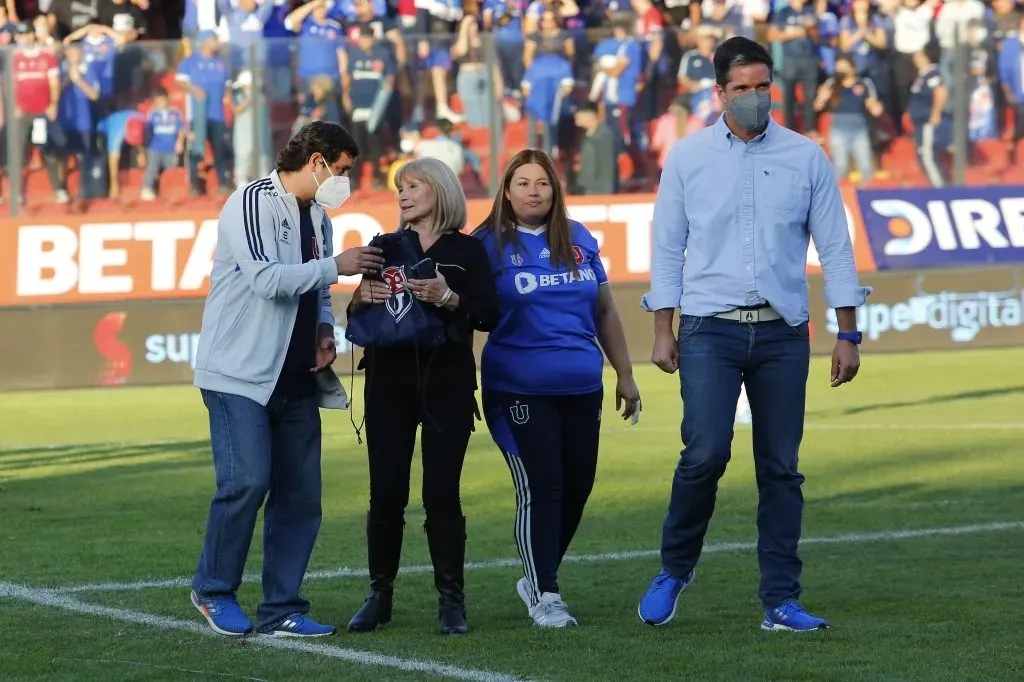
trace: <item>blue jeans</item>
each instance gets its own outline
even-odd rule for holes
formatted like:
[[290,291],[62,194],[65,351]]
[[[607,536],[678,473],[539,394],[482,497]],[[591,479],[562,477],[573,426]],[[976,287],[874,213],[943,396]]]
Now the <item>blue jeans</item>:
[[734,417],[741,384],[745,384],[753,421],[753,449],[759,500],[757,515],[760,578],[759,597],[767,609],[799,596],[802,565],[797,550],[801,529],[803,502],[801,488],[804,478],[798,471],[798,451],[802,437],[810,351],[807,323],[793,328],[781,320],[749,324],[717,318],[682,315],[679,332],[679,356],[681,391],[684,407],[681,436],[684,446],[674,475],[669,511],[663,528],[662,566],[669,573],[683,578],[697,565],[715,502],[719,482],[731,455]]
[[873,157],[866,119],[862,128],[837,127],[833,125],[829,133],[829,142],[832,159],[836,174],[841,181],[849,175],[851,157],[862,176],[863,182],[871,180],[873,176]]
[[204,597],[233,596],[239,587],[259,510],[265,499],[262,584],[264,601],[257,610],[258,627],[270,626],[292,613],[308,613],[309,603],[298,594],[321,523],[321,426],[317,397],[294,400],[273,399],[267,407],[240,396],[205,390],[201,394],[208,410],[217,489],[210,508],[204,545],[193,582],[193,589]]

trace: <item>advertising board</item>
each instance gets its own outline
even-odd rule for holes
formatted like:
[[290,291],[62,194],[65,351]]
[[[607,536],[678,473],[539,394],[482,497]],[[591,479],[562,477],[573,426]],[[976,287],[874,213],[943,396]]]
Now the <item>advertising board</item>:
[[[0,310],[0,324],[6,333],[0,336],[0,390],[191,383],[204,302],[196,299],[172,302],[129,302]],[[1024,266],[861,274],[861,281],[875,288],[867,303],[859,312],[859,326],[864,334],[865,366],[869,366],[871,352],[942,350],[1024,345]],[[643,283],[613,284],[612,291],[626,334],[631,356],[636,365],[648,363],[653,340],[652,316],[639,308],[639,299],[648,286]],[[837,329],[834,313],[824,304],[821,276],[811,276],[809,283],[812,353],[830,355]],[[334,302],[339,318],[335,331],[339,353],[334,370],[345,379],[361,354],[345,340],[343,309],[349,296],[339,293]],[[481,349],[486,335],[477,334],[477,351]]]
[[992,186],[988,187],[955,187],[920,189],[861,190],[857,194],[864,227],[877,267],[882,270],[908,268],[951,267],[1024,262],[1024,186]]
[[[866,305],[858,309],[858,326],[864,336],[862,353],[904,351],[941,350],[1024,345],[1024,267],[993,267],[989,268],[936,269],[911,272],[882,272],[861,275],[861,283],[875,288]],[[834,312],[824,303],[819,277],[809,284],[811,319],[815,329],[812,350],[819,353],[829,353],[838,330]]]
[[[0,308],[59,303],[78,303],[160,299],[165,300],[202,298],[206,295],[217,236],[217,215],[158,215],[132,214],[131,219],[100,219],[86,215],[38,221],[0,220]],[[606,271],[612,283],[648,282],[654,195],[570,197],[570,215],[588,226],[599,242]],[[334,218],[335,250],[366,244],[376,234],[394,229],[399,219],[395,202],[374,205],[353,201]],[[873,271],[874,262],[863,232],[853,190],[843,190],[848,222],[860,270]],[[475,226],[485,218],[490,208],[489,200],[470,200],[468,225]],[[813,244],[808,253],[808,272],[820,272]],[[337,290],[350,290],[358,278],[342,277]]]

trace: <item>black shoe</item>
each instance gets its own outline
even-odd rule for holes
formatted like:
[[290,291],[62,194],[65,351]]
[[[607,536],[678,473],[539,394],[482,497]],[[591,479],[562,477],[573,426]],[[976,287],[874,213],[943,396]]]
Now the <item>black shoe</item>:
[[464,604],[445,601],[442,598],[439,602],[439,607],[438,611],[440,624],[440,632],[444,635],[459,635],[468,633],[468,625],[466,619]]
[[348,627],[349,632],[369,632],[389,623],[391,619],[393,599],[392,591],[382,591],[372,590],[360,609],[349,622]]
[[385,520],[376,519],[367,514],[367,543],[370,580],[370,592],[363,605],[350,621],[348,627],[350,632],[369,632],[390,622],[392,613],[393,589],[399,566],[403,536],[404,521],[400,515],[397,519]]
[[464,592],[464,566],[465,560],[466,526],[464,516],[439,521],[435,519],[428,519],[424,525],[434,569],[435,586],[438,593],[438,611],[441,633],[447,635],[468,633]]

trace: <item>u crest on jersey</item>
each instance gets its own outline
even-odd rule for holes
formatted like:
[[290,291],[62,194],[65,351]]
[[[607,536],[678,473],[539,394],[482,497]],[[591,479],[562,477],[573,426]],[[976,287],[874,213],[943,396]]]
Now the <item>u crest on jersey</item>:
[[517,401],[516,403],[509,408],[513,422],[518,425],[525,425],[529,420],[529,406],[526,404],[522,404]]

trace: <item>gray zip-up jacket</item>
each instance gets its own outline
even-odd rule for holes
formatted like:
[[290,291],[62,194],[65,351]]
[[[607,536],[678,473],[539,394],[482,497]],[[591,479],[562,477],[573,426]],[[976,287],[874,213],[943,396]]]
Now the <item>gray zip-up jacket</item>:
[[[302,263],[299,204],[295,196],[285,191],[276,172],[235,191],[221,210],[218,223],[218,237],[197,350],[194,385],[202,389],[243,396],[265,406],[273,393],[285,359],[302,294],[318,288],[321,292],[320,323],[334,325],[335,319],[331,307],[330,288],[340,276],[333,256],[332,221],[318,204],[312,203],[311,212],[320,257]],[[349,401],[336,375],[329,369],[316,375],[322,407],[346,409]]]

